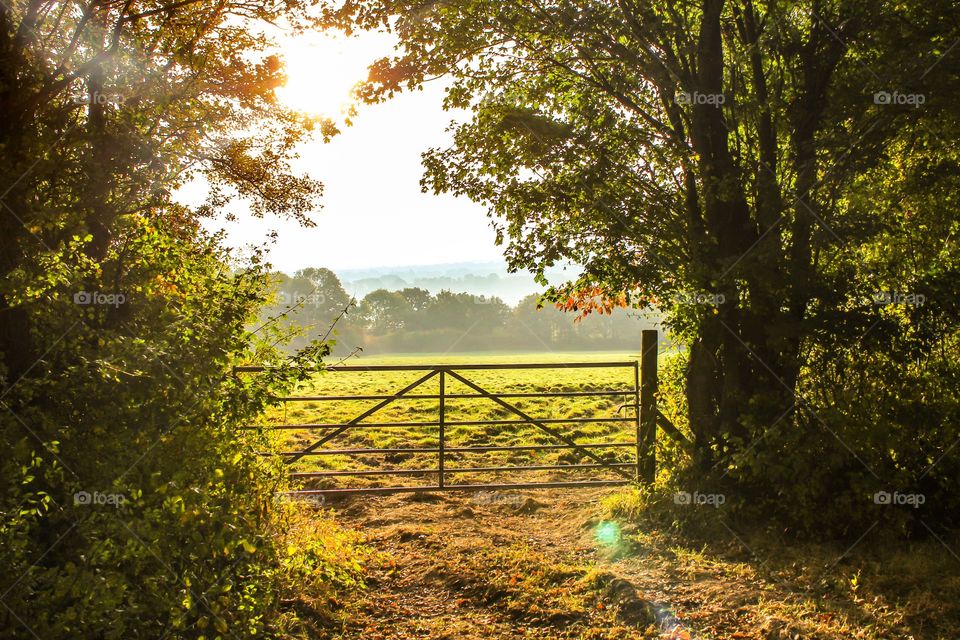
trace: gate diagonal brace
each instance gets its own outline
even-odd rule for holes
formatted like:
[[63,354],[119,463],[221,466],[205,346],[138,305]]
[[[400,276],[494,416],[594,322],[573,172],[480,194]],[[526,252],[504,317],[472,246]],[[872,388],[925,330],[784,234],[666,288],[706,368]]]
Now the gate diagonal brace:
[[285,462],[288,465],[293,464],[304,457],[311,452],[319,448],[329,441],[356,425],[363,420],[430,379],[439,373],[439,369],[431,371],[392,396],[382,401],[351,420],[347,423],[300,451]]
[[635,478],[616,467],[611,466],[611,462],[603,459],[587,449],[583,448],[572,439],[538,421],[518,408],[475,384],[452,370],[448,370],[447,373],[483,396],[493,401],[557,439],[563,442],[605,467],[630,481],[634,482]]

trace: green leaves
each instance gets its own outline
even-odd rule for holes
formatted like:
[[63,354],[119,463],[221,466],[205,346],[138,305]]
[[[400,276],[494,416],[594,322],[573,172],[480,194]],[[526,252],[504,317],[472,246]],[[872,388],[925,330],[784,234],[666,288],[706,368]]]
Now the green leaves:
[[[803,493],[807,506],[836,489],[835,477],[858,485],[869,443],[864,420],[844,411],[848,398],[883,388],[882,405],[905,409],[914,403],[884,385],[882,363],[900,363],[920,389],[954,379],[958,336],[956,258],[956,213],[958,56],[946,47],[960,38],[950,2],[865,3],[858,0],[824,3],[750,2],[648,3],[563,0],[545,4],[464,1],[438,5],[362,0],[331,9],[331,23],[350,29],[396,23],[402,50],[395,59],[380,61],[363,95],[375,102],[436,75],[449,79],[447,106],[469,110],[469,118],[454,127],[452,145],[425,153],[423,188],[469,197],[487,206],[511,267],[539,273],[562,261],[583,266],[580,277],[548,291],[547,298],[574,312],[602,311],[623,301],[664,311],[669,329],[691,349],[686,368],[686,409],[704,469],[736,462],[743,482],[761,492],[777,474],[782,445],[764,437],[774,424],[787,424],[812,443],[783,466],[791,471],[826,460],[832,471]],[[821,443],[819,422],[790,414],[804,388],[818,399],[810,411],[831,414],[844,443]],[[870,302],[879,294],[907,304]],[[904,420],[925,434],[923,419]],[[936,369],[940,378],[928,379],[922,368]],[[909,472],[922,475],[924,467],[915,462]],[[941,452],[939,435],[927,442]]]
[[[271,345],[253,344],[248,331],[266,297],[267,278],[261,253],[239,262],[200,223],[236,198],[247,199],[255,213],[292,217],[306,224],[322,185],[290,170],[295,147],[311,134],[334,135],[331,124],[315,122],[277,106],[273,92],[283,73],[269,52],[264,24],[282,23],[295,29],[313,25],[307,1],[276,3],[223,2],[125,3],[42,2],[14,3],[0,12],[0,146],[4,151],[0,214],[0,371],[4,407],[0,435],[6,453],[0,464],[0,590],[13,616],[3,630],[8,636],[57,638],[264,637],[280,634],[279,593],[288,588],[287,517],[269,506],[281,482],[277,467],[258,461],[253,452],[268,446],[259,436],[236,428],[253,420],[278,385],[287,384],[301,372],[285,367],[272,378],[242,382],[231,375],[233,364],[276,357]],[[211,181],[211,200],[197,211],[177,203],[171,194],[202,173]],[[299,356],[301,366],[315,366],[330,349],[318,343]],[[342,586],[323,583],[317,593]]]

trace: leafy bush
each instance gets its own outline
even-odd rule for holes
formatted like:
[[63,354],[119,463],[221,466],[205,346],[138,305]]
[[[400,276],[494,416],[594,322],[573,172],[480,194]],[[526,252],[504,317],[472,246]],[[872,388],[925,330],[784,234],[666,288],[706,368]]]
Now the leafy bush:
[[[642,500],[629,509],[635,512],[656,506],[679,522],[697,510],[671,508],[676,492],[723,493],[727,512],[757,521],[762,519],[805,535],[856,537],[878,522],[891,532],[910,535],[941,531],[959,525],[960,501],[954,486],[960,471],[960,459],[950,454],[960,436],[960,361],[955,336],[946,336],[944,345],[922,358],[903,357],[911,351],[901,348],[850,351],[837,348],[814,351],[804,372],[797,407],[776,423],[756,430],[753,442],[740,443],[735,454],[723,459],[724,463],[708,468],[698,467],[684,449],[661,431],[658,436],[658,483],[642,492]],[[683,371],[687,360],[683,353],[667,358],[660,370],[660,409],[687,435]]]
[[[38,340],[47,340],[48,351],[30,375],[10,386],[2,401],[9,410],[0,419],[0,438],[9,453],[2,462],[2,520],[0,524],[0,593],[4,593],[3,625],[10,637],[133,638],[259,638],[292,633],[305,624],[288,603],[301,596],[311,604],[312,616],[329,616],[341,605],[342,592],[359,587],[362,551],[356,538],[327,523],[312,530],[303,525],[302,507],[276,501],[275,494],[284,488],[281,464],[261,461],[254,453],[269,446],[262,434],[241,428],[262,410],[270,396],[298,377],[297,367],[281,368],[260,379],[233,376],[230,367],[251,358],[267,358],[272,353],[247,328],[262,300],[265,272],[255,263],[235,273],[224,268],[224,256],[214,240],[199,234],[192,241],[172,235],[169,225],[160,219],[145,223],[130,241],[138,246],[125,265],[126,301],[116,306],[75,304],[71,281],[105,292],[110,277],[63,260],[58,267],[64,278],[50,281],[46,265],[32,273],[21,269],[17,288],[44,302],[30,306]],[[303,365],[326,352],[319,347],[300,356]]]

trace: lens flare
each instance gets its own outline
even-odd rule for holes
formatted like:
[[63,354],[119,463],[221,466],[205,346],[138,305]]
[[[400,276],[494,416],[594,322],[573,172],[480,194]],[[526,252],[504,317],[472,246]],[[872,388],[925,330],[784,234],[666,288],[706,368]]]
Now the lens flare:
[[619,543],[621,536],[620,526],[616,522],[610,521],[604,521],[597,525],[595,533],[595,538],[598,543],[609,546]]

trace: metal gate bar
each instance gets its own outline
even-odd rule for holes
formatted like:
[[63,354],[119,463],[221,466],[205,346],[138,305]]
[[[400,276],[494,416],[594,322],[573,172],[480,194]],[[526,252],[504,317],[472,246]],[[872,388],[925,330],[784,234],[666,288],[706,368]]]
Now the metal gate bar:
[[[530,424],[529,420],[479,420],[475,421],[430,421],[363,423],[353,425],[349,428],[379,428],[402,427],[435,426],[468,426]],[[635,417],[609,417],[607,418],[579,418],[537,419],[537,421],[546,424],[634,422]],[[343,423],[306,423],[302,424],[278,425],[270,427],[276,430],[296,430],[331,429],[343,427]],[[247,430],[258,430],[264,428],[260,426],[249,425],[239,428]]]
[[[448,447],[444,450],[449,453],[460,453],[506,451],[522,451],[596,448],[635,447],[637,443],[631,442],[621,443],[604,443],[533,445],[478,446],[470,447]],[[409,453],[413,454],[430,453],[439,453],[441,449],[437,448],[372,448],[332,449],[318,450],[307,452],[301,450],[285,452],[258,452],[263,456],[307,456],[381,454],[398,454]]]
[[[393,371],[434,371],[441,369],[466,371],[467,370],[508,370],[531,369],[564,369],[607,368],[621,366],[633,366],[635,361],[607,362],[599,361],[595,362],[545,363],[486,363],[464,364],[444,364],[438,365],[430,364],[408,365],[332,365],[321,368],[327,371],[356,371],[360,372]],[[238,366],[233,369],[236,373],[252,372],[262,372],[266,368],[257,366]]]
[[[526,483],[494,483],[447,485],[442,489],[446,490],[473,491],[484,491],[510,489],[574,488],[614,486],[622,486],[630,483],[619,480],[597,480],[593,481],[532,482]],[[281,492],[285,495],[301,496],[318,495],[336,495],[366,493],[373,494],[412,493],[436,491],[441,487],[414,487],[360,487],[325,489],[312,489]]]
[[[509,471],[562,470],[591,469],[609,467],[624,467],[635,468],[636,464],[632,462],[625,463],[614,463],[605,465],[597,464],[506,466],[496,466],[456,468],[446,468],[444,473],[471,473]],[[343,470],[312,472],[295,472],[289,475],[293,478],[380,475],[415,475],[436,474],[440,470],[434,469],[390,469],[388,470]]]
[[[393,395],[332,395],[310,396],[289,396],[273,398],[278,401],[288,402],[303,401],[347,401],[351,400],[412,399],[441,399],[440,394],[406,394],[399,399]],[[514,392],[498,393],[498,397],[561,397],[617,395],[632,394],[633,390],[599,390],[595,391],[568,391],[546,392]],[[482,394],[455,393],[442,396],[447,399],[457,399],[484,398]],[[339,369],[329,369],[335,371]]]

